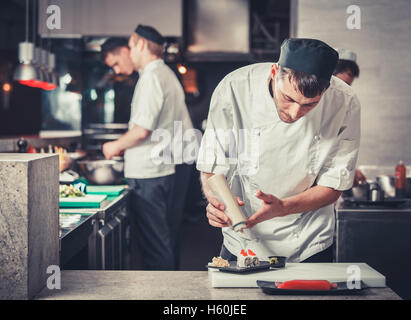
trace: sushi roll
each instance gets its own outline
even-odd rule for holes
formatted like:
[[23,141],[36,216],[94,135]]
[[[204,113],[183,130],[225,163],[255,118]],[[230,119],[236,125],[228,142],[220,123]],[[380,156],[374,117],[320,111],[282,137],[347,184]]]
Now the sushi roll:
[[237,260],[237,263],[238,267],[243,268],[247,267],[251,267],[252,265],[252,261],[251,257],[245,256],[239,256]]
[[250,267],[254,266],[253,265],[253,257],[249,256],[245,250],[243,249],[237,257],[237,266],[241,268]]
[[252,258],[252,264],[253,266],[257,266],[261,264],[260,263],[259,258],[255,256],[255,257]]
[[249,249],[248,252],[248,256],[252,257],[251,258],[251,265],[254,266],[258,266],[260,263],[259,259],[253,251]]

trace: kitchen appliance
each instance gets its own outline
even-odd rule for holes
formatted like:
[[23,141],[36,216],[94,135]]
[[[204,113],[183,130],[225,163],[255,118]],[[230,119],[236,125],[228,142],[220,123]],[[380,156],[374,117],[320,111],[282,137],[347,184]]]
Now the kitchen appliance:
[[111,160],[82,160],[77,162],[78,165],[81,172],[85,177],[91,184],[100,185],[114,185],[122,183],[124,178],[124,159],[119,157]]
[[[243,0],[239,1],[225,0],[218,1],[210,0],[196,0],[194,1],[187,1],[186,10],[187,14],[186,41],[186,46],[185,59],[192,61],[249,61],[251,57],[249,52],[250,46],[250,36],[249,1]],[[228,16],[237,18],[234,19],[227,19]]]

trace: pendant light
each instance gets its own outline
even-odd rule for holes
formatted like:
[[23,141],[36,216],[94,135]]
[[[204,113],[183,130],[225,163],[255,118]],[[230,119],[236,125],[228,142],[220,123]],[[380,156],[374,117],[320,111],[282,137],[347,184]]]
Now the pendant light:
[[55,54],[51,52],[48,52],[48,66],[49,82],[45,89],[45,90],[49,90],[48,91],[56,89],[58,84],[58,77],[56,72],[55,71]]
[[34,44],[28,41],[29,7],[29,2],[30,1],[26,0],[26,36],[24,42],[19,43],[18,53],[19,63],[13,74],[13,80],[18,81],[23,84],[27,84],[28,85],[32,83],[39,76],[37,70],[33,65],[34,53]]
[[[38,73],[38,77],[31,84],[31,86],[43,89],[48,85],[48,74],[43,66],[43,62],[47,60],[45,56],[46,54],[41,46],[41,37],[40,39],[40,46],[38,47],[35,46],[34,53],[34,65]],[[36,42],[37,37],[36,32],[36,15],[37,11],[36,0],[33,0],[33,20],[32,18],[33,25],[32,29],[33,35],[33,41],[36,46]]]
[[33,80],[26,84],[32,87],[41,88],[47,84],[46,80],[45,75],[41,67],[41,57],[42,55],[41,48],[35,46],[34,51],[33,65],[36,70],[37,74],[37,77]]

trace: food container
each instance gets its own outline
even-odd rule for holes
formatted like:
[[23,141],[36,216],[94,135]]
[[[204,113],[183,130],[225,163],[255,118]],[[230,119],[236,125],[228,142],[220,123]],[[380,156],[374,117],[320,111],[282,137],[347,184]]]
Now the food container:
[[379,184],[377,182],[373,182],[371,183],[370,184],[370,200],[375,202],[376,201],[383,201],[384,199],[384,192],[381,188]]

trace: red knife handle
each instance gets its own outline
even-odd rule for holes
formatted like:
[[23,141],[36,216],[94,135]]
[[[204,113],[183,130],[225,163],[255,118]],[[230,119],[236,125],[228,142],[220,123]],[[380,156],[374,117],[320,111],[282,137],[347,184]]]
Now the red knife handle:
[[333,283],[328,282],[330,281],[324,280],[289,280],[291,281],[286,281],[277,285],[277,288],[283,289],[302,290],[330,290],[337,287],[337,284]]

